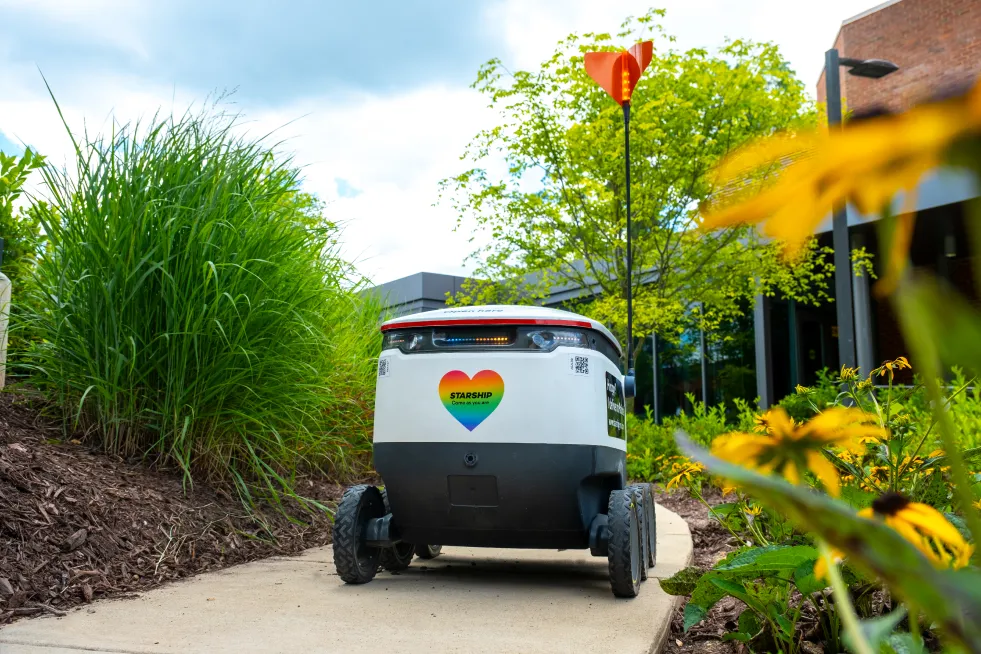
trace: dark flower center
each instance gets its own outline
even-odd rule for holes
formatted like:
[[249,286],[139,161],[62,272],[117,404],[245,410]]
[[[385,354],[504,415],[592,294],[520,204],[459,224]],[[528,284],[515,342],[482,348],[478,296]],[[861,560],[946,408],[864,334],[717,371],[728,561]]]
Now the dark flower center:
[[888,492],[873,501],[872,506],[874,512],[882,515],[893,516],[910,504],[909,500],[900,494],[895,492]]

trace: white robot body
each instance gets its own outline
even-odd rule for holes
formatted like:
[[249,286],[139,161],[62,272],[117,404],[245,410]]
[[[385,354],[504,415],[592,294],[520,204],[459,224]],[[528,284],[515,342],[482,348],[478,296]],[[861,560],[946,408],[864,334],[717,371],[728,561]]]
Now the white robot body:
[[383,479],[395,529],[406,543],[507,547],[588,548],[590,526],[597,514],[604,513],[611,490],[624,489],[626,440],[624,378],[620,368],[621,347],[602,324],[574,313],[539,307],[485,306],[441,310],[394,319],[382,325],[386,344],[379,358],[374,429],[374,467]]

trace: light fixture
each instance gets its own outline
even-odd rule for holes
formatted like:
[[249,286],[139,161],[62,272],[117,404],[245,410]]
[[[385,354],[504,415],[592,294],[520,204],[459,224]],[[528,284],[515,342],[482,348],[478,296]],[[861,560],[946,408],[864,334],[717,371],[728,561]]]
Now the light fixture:
[[840,58],[839,63],[843,66],[847,67],[849,74],[860,77],[871,78],[875,79],[883,77],[898,70],[899,66],[892,62],[880,59],[868,59],[864,60],[851,58]]

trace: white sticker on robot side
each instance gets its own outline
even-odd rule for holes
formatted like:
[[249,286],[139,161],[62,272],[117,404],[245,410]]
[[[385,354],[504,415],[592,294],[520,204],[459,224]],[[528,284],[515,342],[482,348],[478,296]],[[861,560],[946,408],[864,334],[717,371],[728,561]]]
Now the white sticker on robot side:
[[573,375],[582,376],[588,376],[590,373],[590,357],[583,355],[578,355],[574,354],[569,356],[569,364],[567,368],[567,372]]

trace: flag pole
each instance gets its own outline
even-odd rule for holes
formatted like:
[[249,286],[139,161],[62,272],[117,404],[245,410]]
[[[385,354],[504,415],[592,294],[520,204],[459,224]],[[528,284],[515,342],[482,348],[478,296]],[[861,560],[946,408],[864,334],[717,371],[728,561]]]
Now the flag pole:
[[632,315],[632,227],[629,141],[630,99],[634,87],[646,68],[651,62],[653,54],[653,41],[643,41],[619,52],[602,51],[588,52],[584,54],[584,63],[587,74],[622,107],[624,120],[626,216],[626,279],[627,325],[626,367],[628,374],[631,369],[633,350]]
[[627,312],[627,352],[626,369],[630,370],[632,363],[632,242],[631,215],[631,189],[629,135],[630,113],[630,101],[626,100],[622,103],[624,120],[625,144],[625,172],[626,194],[626,277],[627,285],[626,290]]

